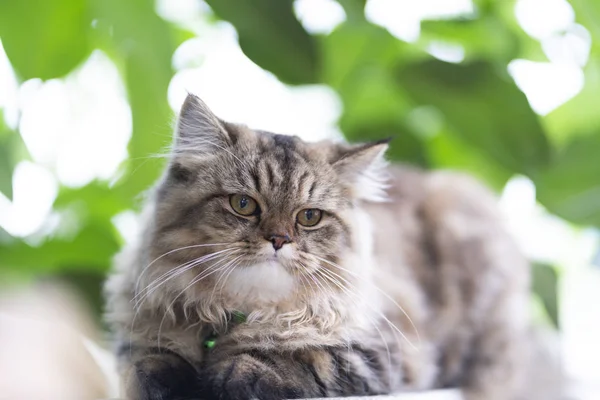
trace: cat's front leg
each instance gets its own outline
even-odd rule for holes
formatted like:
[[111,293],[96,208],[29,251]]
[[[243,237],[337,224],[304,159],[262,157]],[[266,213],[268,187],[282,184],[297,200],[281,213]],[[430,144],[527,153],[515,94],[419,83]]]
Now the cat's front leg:
[[127,350],[129,354],[125,355],[128,359],[125,363],[126,370],[123,375],[124,392],[128,400],[185,400],[198,399],[199,385],[199,379],[197,371],[191,364],[178,354],[164,349],[150,348]]
[[265,351],[257,349],[233,352],[227,351],[215,352],[207,359],[207,363],[201,374],[201,398],[206,399],[238,400],[256,398],[263,400],[273,400],[357,395],[372,395],[390,393],[390,375],[392,371],[388,369],[389,363],[383,360],[378,351],[367,350],[359,346],[350,347],[328,347],[280,352],[271,350]]

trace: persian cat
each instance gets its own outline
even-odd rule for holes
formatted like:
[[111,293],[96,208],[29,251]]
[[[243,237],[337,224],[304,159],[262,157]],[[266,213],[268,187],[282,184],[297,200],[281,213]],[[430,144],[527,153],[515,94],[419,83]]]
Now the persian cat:
[[310,144],[296,137],[270,133],[226,122],[215,116],[199,98],[189,94],[180,113],[167,170],[148,196],[140,239],[123,250],[107,283],[107,318],[116,335],[124,393],[130,399],[281,399],[368,395],[459,386],[467,399],[516,399],[522,387],[527,349],[529,267],[503,226],[492,195],[470,178],[447,172],[426,172],[411,168],[386,165],[384,155],[388,145],[385,141],[352,145],[325,141]]

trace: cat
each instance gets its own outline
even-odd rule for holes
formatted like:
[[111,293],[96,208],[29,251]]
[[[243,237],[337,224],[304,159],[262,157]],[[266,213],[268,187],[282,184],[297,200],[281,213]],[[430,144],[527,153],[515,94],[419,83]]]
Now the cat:
[[523,370],[527,360],[529,265],[503,226],[494,196],[473,179],[454,172],[427,172],[407,166],[388,166],[384,158],[389,141],[355,144],[330,142],[307,143],[298,138],[253,129],[219,120],[199,98],[189,94],[179,114],[172,151],[166,172],[148,196],[143,219],[143,235],[120,253],[106,285],[108,322],[116,334],[123,391],[128,399],[283,399],[385,394],[395,392],[461,387],[466,399],[515,399],[524,385]]

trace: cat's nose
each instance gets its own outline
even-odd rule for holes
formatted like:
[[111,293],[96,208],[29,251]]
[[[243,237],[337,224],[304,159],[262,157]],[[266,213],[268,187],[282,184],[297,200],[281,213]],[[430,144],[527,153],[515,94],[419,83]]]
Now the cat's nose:
[[284,244],[292,242],[291,241],[291,239],[288,235],[284,234],[272,234],[268,236],[267,240],[269,240],[272,244],[275,250],[278,250],[282,248]]

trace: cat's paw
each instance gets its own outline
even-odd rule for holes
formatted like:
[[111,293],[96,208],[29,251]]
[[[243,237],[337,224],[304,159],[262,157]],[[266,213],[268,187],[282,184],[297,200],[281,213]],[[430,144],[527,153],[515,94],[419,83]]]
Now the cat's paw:
[[316,397],[314,392],[302,377],[293,373],[295,368],[289,368],[278,360],[271,360],[263,358],[258,358],[252,355],[244,353],[220,361],[207,368],[201,376],[202,388],[202,398],[206,400],[248,400],[252,399],[271,400],[293,399],[307,397]]
[[194,400],[198,399],[198,376],[196,370],[188,363],[177,355],[171,354],[152,354],[144,357],[133,365],[126,380],[126,387],[127,399],[132,400]]

